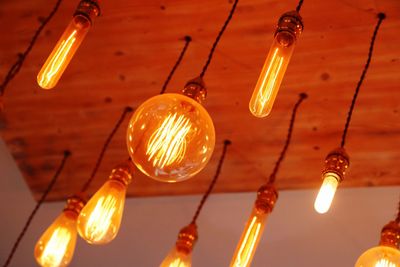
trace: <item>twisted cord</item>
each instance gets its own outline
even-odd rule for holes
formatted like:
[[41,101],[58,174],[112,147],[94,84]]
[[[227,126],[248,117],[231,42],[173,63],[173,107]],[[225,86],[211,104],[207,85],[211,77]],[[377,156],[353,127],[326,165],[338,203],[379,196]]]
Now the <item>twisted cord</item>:
[[355,105],[359,92],[359,91],[364,80],[370,64],[373,52],[375,42],[378,32],[380,26],[382,22],[386,17],[387,16],[383,13],[379,13],[378,16],[378,21],[377,23],[371,39],[367,60],[360,78],[355,90],[354,94],[348,113],[344,129],[342,136],[341,145],[342,149],[345,145],[346,139],[352,115]]
[[294,123],[296,118],[296,115],[298,108],[303,101],[305,99],[308,97],[306,93],[302,93],[299,95],[299,99],[296,103],[293,108],[292,114],[290,122],[286,139],[284,146],[277,161],[271,174],[268,181],[269,185],[274,183],[276,179],[276,175],[279,169],[280,165],[284,158],[290,143],[292,135]]
[[184,38],[185,42],[184,46],[176,62],[164,83],[162,88],[160,92],[160,94],[164,94],[171,79],[175,72],[182,60],[189,45],[192,40],[193,39],[189,36],[185,36]]
[[3,266],[4,267],[10,266],[9,265],[14,255],[19,245],[19,244],[26,233],[34,217],[41,206],[52,189],[58,179],[59,176],[63,169],[68,157],[71,155],[70,151],[64,151],[64,155],[60,164],[60,165],[57,170],[49,184],[39,200],[29,216],[22,230],[14,243],[12,248],[6,261]]
[[81,190],[81,192],[83,192],[87,191],[97,172],[101,163],[105,153],[112,139],[117,131],[124,120],[127,114],[133,111],[133,108],[129,107],[125,107],[120,117],[103,145],[102,149],[97,160],[92,172],[89,178],[83,186]]
[[204,66],[200,75],[201,78],[203,78],[206,72],[211,61],[215,50],[225,30],[233,16],[234,13],[236,9],[237,3],[238,5],[239,0],[235,0],[235,1],[227,18],[223,26],[217,36],[211,49],[207,60]]
[[216,172],[207,190],[204,194],[199,204],[191,222],[191,224],[196,224],[196,221],[206,201],[213,189],[217,181],[220,174],[225,157],[227,151],[227,147],[231,144],[231,140],[225,140],[224,143],[223,150],[217,166]]
[[399,225],[400,223],[400,202],[399,200],[397,215],[395,220]]
[[304,1],[305,0],[300,0],[296,8],[296,11],[299,13]]
[[33,36],[25,51],[23,53],[19,54],[17,59],[15,63],[12,65],[0,86],[0,96],[3,96],[6,88],[9,82],[17,75],[21,68],[26,58],[32,49],[35,44],[37,39],[44,28],[56,13],[62,1],[63,0],[57,0],[52,10],[47,17],[43,20],[41,24],[36,31]]

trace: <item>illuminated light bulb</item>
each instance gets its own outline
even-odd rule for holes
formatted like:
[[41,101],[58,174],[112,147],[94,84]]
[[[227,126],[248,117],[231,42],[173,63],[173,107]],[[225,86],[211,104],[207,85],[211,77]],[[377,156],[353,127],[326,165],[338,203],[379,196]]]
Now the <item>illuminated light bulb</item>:
[[276,202],[278,197],[278,193],[272,185],[266,185],[261,187],[258,191],[257,198],[254,207],[247,223],[241,237],[231,262],[230,267],[246,267],[250,266],[258,245],[263,233],[268,213],[271,213]]
[[74,15],[72,20],[64,32],[51,53],[42,67],[37,77],[37,81],[39,86],[44,89],[51,89],[55,87],[83,40],[90,28],[95,17],[99,15],[100,10],[97,1],[87,0],[82,0],[79,5]]
[[134,167],[130,161],[128,161],[115,167],[112,171],[108,181],[95,193],[82,210],[78,218],[78,233],[84,240],[91,244],[106,244],[113,240],[116,236],[119,230],[124,208],[127,186],[131,181]]
[[197,226],[194,224],[190,224],[183,228],[178,235],[178,239],[174,247],[161,264],[160,267],[191,267],[191,255],[194,245],[198,238],[197,230]]
[[330,208],[336,192],[336,190],[340,182],[344,179],[346,170],[349,166],[349,157],[344,149],[345,148],[337,148],[328,154],[325,160],[325,168],[322,174],[323,182],[320,189],[318,194],[314,203],[314,208],[318,213],[323,214],[327,212]]
[[76,224],[79,213],[84,206],[84,202],[80,199],[76,197],[68,199],[66,207],[64,210],[44,233],[36,244],[34,252],[35,259],[40,266],[45,267],[59,267],[68,266],[72,259],[76,245],[77,233]]
[[267,57],[249,103],[249,109],[254,116],[262,118],[268,115],[271,111],[274,103],[286,70],[295,47],[297,37],[301,34],[303,27],[302,20],[299,14],[295,10],[284,14],[279,18],[277,29],[275,32],[275,37]]
[[381,240],[380,245],[370,249],[363,253],[358,259],[354,267],[400,267],[400,252],[399,248],[400,244],[400,226],[398,222],[392,221],[383,228],[381,234]]
[[132,160],[139,170],[151,178],[159,181],[168,182],[176,182],[185,180],[193,176],[202,170],[209,160],[214,149],[215,143],[215,132],[213,123],[208,113],[200,103],[205,100],[206,92],[205,86],[201,78],[197,78],[188,82],[183,91],[183,94],[163,94],[151,98],[138,107],[130,120],[127,132],[127,147]]

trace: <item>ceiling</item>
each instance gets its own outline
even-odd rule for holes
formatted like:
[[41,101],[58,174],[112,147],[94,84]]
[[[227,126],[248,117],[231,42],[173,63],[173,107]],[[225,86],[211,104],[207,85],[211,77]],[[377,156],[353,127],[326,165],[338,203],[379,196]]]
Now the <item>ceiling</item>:
[[[129,189],[129,196],[150,196],[196,194],[204,192],[215,170],[224,139],[232,140],[220,180],[216,187],[217,192],[255,191],[269,175],[284,143],[292,107],[301,92],[307,92],[309,97],[300,108],[295,127],[292,143],[277,179],[278,189],[302,189],[319,187],[324,158],[329,151],[338,145],[350,101],[365,62],[371,35],[377,20],[375,14],[379,11],[385,11],[388,18],[383,23],[377,39],[371,66],[359,97],[348,137],[347,148],[351,158],[351,166],[343,187],[387,186],[400,185],[400,122],[400,34],[400,2],[396,0],[305,1],[301,13],[304,20],[305,30],[299,41],[271,115],[265,119],[258,119],[251,116],[248,110],[248,101],[273,37],[274,25],[281,14],[296,7],[296,1],[247,0],[239,2],[238,8],[218,47],[205,79],[208,89],[208,97],[205,105],[215,123],[217,143],[213,158],[206,168],[193,179],[177,184],[163,184],[144,177],[138,172],[134,182]],[[102,2],[103,16],[98,19],[56,88],[48,91],[40,90],[36,83],[37,72],[67,24],[76,5],[76,1],[64,1],[56,15],[41,35],[18,76],[10,83],[5,95],[5,110],[1,120],[1,133],[27,184],[36,198],[43,192],[58,166],[63,149],[70,149],[73,154],[48,200],[58,200],[78,191],[91,172],[103,143],[126,105],[136,107],[145,100],[159,92],[184,43],[182,37],[189,34],[193,39],[183,61],[169,85],[168,92],[178,92],[188,80],[198,75],[214,39],[231,7],[231,1],[186,1],[182,0],[160,1],[134,1],[122,0]],[[0,79],[4,75],[18,53],[24,50],[40,20],[52,9],[48,0],[15,0],[0,2],[0,33],[7,38],[0,38]],[[127,157],[125,142],[126,120],[108,150],[89,192],[94,192],[105,180],[113,166]]]

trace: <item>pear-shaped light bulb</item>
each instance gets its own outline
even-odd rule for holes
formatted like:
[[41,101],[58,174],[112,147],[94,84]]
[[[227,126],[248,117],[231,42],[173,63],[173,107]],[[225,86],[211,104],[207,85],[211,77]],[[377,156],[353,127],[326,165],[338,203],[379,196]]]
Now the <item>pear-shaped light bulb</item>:
[[113,240],[116,236],[119,230],[123,214],[124,206],[126,195],[127,186],[131,181],[133,173],[133,167],[129,161],[126,162],[119,165],[113,169],[109,179],[91,198],[82,210],[78,218],[78,233],[84,240],[91,244],[106,244]]
[[354,267],[400,267],[400,253],[399,249],[387,246],[377,246],[366,251],[359,257]]
[[43,267],[61,267],[68,266],[72,259],[75,248],[77,236],[77,230],[76,228],[78,215],[84,204],[84,203],[80,198],[73,197],[68,200],[66,208],[64,210],[43,234],[36,244],[34,251],[34,256],[38,264]]
[[160,267],[191,267],[191,253],[187,253],[182,251],[179,251],[175,245],[174,247],[161,264]]
[[165,94],[156,96],[151,98],[138,107],[131,118],[127,132],[127,147],[132,160],[139,170],[151,178],[165,182],[176,182],[185,180],[193,176],[202,170],[209,160],[214,149],[215,143],[215,132],[213,123],[208,113],[205,109],[199,102],[205,98],[205,89],[201,82],[189,82],[184,91],[185,95],[179,94]]
[[259,189],[256,202],[255,203],[251,214],[247,222],[241,237],[231,261],[230,267],[246,267],[250,266],[256,251],[264,230],[267,217],[269,213],[271,213],[274,206],[276,202],[278,195],[274,187],[270,185],[266,185],[268,186],[263,186]]

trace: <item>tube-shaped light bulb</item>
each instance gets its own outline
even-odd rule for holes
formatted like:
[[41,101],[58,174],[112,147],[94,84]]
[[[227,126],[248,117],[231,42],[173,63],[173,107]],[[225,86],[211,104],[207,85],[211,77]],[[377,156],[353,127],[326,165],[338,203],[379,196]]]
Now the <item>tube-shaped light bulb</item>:
[[79,212],[84,204],[79,198],[70,198],[68,202],[67,206],[64,210],[44,233],[40,238],[36,244],[34,252],[35,259],[40,266],[45,267],[61,267],[68,266],[72,259],[74,252],[76,243],[77,235],[76,223]]
[[252,261],[259,243],[261,239],[265,226],[266,220],[269,214],[272,210],[276,202],[278,196],[276,191],[274,187],[270,185],[266,185],[261,187],[258,191],[257,199],[255,203],[251,214],[248,220],[234,254],[229,267],[246,267],[251,266]]
[[179,251],[175,245],[174,247],[161,264],[160,267],[191,267],[191,253],[187,253],[182,251]]
[[95,193],[82,210],[78,218],[78,233],[84,240],[91,244],[105,244],[111,242],[116,236],[119,230],[123,214],[124,206],[126,195],[127,186],[132,179],[133,167],[129,161],[114,168],[108,181]]
[[303,27],[300,15],[294,11],[282,15],[278,23],[278,27],[275,33],[275,37],[263,67],[249,103],[249,109],[254,116],[262,118],[268,115],[271,111],[284,76],[295,46],[297,37],[302,31]]
[[92,19],[99,14],[99,8],[96,1],[83,0],[78,7],[77,11],[56,45],[39,72],[37,78],[37,82],[40,87],[44,89],[51,89],[55,87],[61,77],[89,30],[91,26]]
[[337,174],[335,173],[326,173],[325,175],[324,173],[324,178],[323,182],[316,199],[314,205],[315,210],[319,213],[322,214],[326,213],[329,210],[336,192],[337,188],[339,184],[339,178]]

